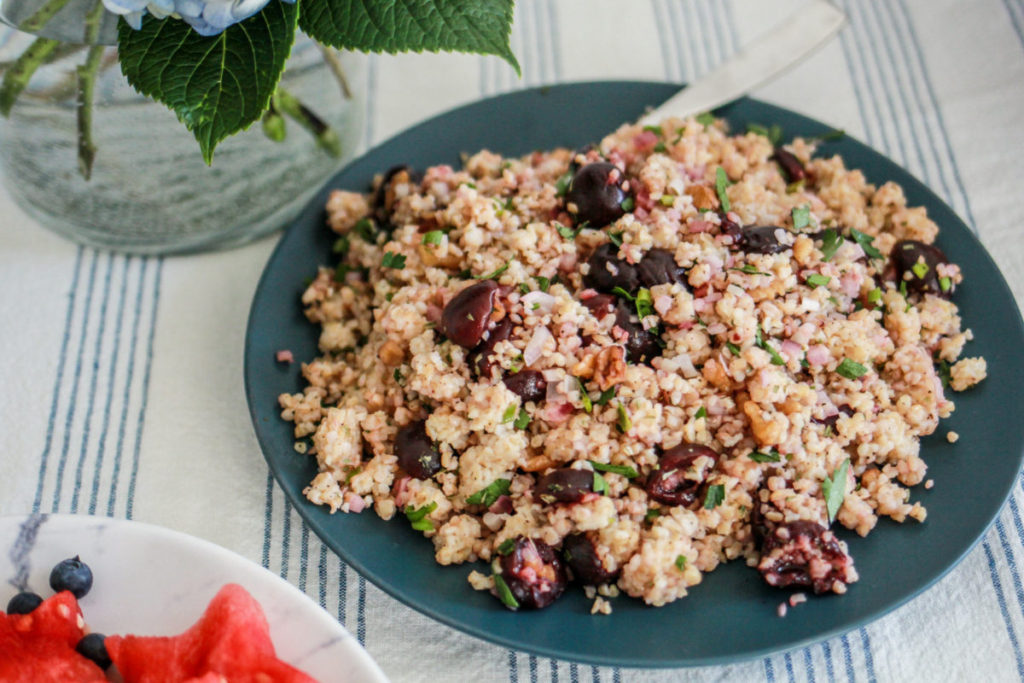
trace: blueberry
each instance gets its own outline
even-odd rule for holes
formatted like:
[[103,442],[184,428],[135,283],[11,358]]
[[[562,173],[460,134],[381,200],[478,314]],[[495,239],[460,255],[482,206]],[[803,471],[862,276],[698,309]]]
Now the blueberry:
[[72,558],[64,560],[56,565],[51,572],[49,581],[52,589],[58,592],[65,590],[69,591],[78,599],[83,598],[92,587],[93,577],[91,569],[76,556]]
[[111,666],[112,661],[105,646],[105,640],[106,636],[100,633],[90,633],[79,640],[76,646],[76,652],[97,664],[100,668],[105,670]]
[[44,600],[37,594],[27,591],[16,594],[8,603],[6,610],[7,614],[28,614],[35,610]]

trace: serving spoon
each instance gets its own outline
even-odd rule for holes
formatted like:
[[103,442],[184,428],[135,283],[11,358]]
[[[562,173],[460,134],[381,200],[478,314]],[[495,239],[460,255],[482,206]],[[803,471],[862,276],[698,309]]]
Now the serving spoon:
[[681,118],[712,110],[737,98],[778,76],[810,55],[829,41],[845,23],[846,15],[826,0],[811,0],[773,29],[760,35],[718,66],[639,119],[640,125],[652,125],[670,116]]

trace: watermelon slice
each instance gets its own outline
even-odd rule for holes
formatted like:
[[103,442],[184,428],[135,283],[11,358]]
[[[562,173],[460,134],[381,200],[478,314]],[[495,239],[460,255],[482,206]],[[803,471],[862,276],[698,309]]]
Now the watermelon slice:
[[75,596],[68,591],[63,591],[47,599],[28,615],[10,615],[0,612],[0,681],[7,683],[63,683],[68,681],[103,682],[107,680],[102,670],[94,663],[76,652],[74,648],[84,634],[84,620]]
[[227,583],[215,596],[200,619],[181,635],[171,637],[124,635],[107,637],[106,647],[110,656],[126,683],[156,683],[214,681],[224,680],[230,683],[247,683],[251,682],[314,683],[314,679],[278,659],[269,634],[269,626],[258,602],[242,586]]

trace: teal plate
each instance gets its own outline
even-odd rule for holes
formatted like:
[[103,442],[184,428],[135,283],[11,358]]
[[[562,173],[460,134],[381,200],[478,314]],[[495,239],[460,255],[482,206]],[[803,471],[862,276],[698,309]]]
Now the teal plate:
[[[598,82],[555,86],[501,95],[448,112],[398,135],[349,165],[323,188],[285,234],[267,264],[251,307],[245,351],[246,394],[256,434],[273,475],[312,530],[350,566],[395,598],[430,617],[484,640],[545,656],[623,667],[677,667],[729,663],[810,644],[845,632],[882,616],[925,590],[957,564],[987,530],[1015,484],[1024,448],[1024,426],[1016,393],[1024,379],[1024,326],[1008,285],[975,236],[944,202],[908,173],[868,147],[848,137],[824,145],[821,154],[841,154],[850,167],[862,169],[871,183],[895,181],[904,187],[910,205],[923,205],[942,230],[937,243],[962,269],[966,280],[954,296],[966,325],[976,333],[966,353],[987,358],[990,377],[978,386],[955,397],[957,411],[921,444],[935,488],[916,487],[912,495],[929,509],[926,523],[897,524],[884,519],[867,539],[842,531],[861,576],[845,596],[815,597],[780,619],[775,609],[789,594],[764,585],[757,572],[738,561],[716,569],[684,599],[657,610],[625,596],[614,600],[611,616],[592,616],[583,591],[575,587],[549,609],[512,613],[491,596],[471,589],[465,577],[474,566],[442,567],[434,563],[432,545],[402,521],[383,522],[372,512],[333,515],[306,501],[301,492],[316,473],[316,459],[295,454],[290,424],[280,419],[276,396],[302,390],[299,363],[277,364],[275,351],[288,348],[299,361],[316,357],[318,330],[303,317],[298,298],[318,265],[334,262],[323,207],[331,188],[366,191],[374,174],[401,163],[422,169],[440,162],[460,166],[460,154],[486,148],[507,155],[592,142],[674,94],[680,85],[641,82]],[[745,98],[718,110],[737,131],[750,122],[781,125],[787,137],[825,135],[831,128],[788,110]],[[943,438],[950,428],[961,435],[955,447]]]

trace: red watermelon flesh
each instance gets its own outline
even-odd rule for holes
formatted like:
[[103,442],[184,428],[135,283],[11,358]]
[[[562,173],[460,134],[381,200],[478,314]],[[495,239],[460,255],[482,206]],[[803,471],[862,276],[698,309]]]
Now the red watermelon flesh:
[[0,681],[8,683],[106,682],[105,674],[96,664],[76,652],[74,647],[85,633],[82,613],[74,596],[69,591],[63,591],[47,599],[28,615],[10,615],[0,612]]
[[106,642],[108,653],[126,683],[153,683],[223,681],[230,683],[314,683],[314,679],[278,659],[269,634],[269,626],[258,602],[242,586],[227,583],[215,596],[200,619],[181,635],[169,637],[124,635],[107,637]]

